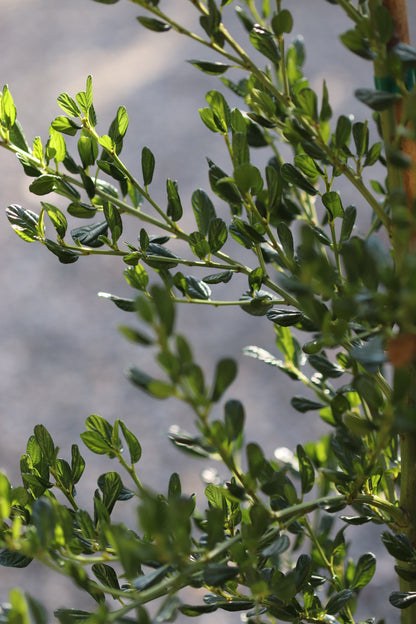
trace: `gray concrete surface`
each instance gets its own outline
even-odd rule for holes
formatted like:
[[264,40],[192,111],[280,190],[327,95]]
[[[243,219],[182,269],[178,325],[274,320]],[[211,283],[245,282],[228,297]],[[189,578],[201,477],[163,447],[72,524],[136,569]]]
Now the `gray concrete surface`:
[[[123,370],[129,363],[145,364],[148,353],[123,341],[115,327],[131,319],[95,294],[101,290],[127,296],[131,293],[121,277],[124,265],[104,258],[89,258],[67,266],[60,265],[44,248],[19,240],[9,227],[3,209],[14,202],[37,211],[38,199],[27,192],[28,181],[12,156],[0,151],[0,340],[0,465],[15,483],[18,477],[18,459],[35,424],[45,423],[65,457],[81,431],[86,417],[95,412],[110,420],[122,417],[134,430],[143,444],[142,481],[163,489],[172,471],[181,471],[185,491],[200,491],[200,480],[194,464],[179,454],[166,440],[167,427],[174,422],[192,430],[192,415],[174,402],[157,403],[144,397],[124,379]],[[50,121],[61,112],[55,99],[62,90],[73,94],[84,87],[86,75],[93,75],[96,108],[102,129],[106,129],[120,103],[126,106],[131,119],[124,156],[130,167],[139,169],[139,152],[147,144],[156,155],[155,196],[163,199],[166,177],[177,179],[186,211],[190,211],[189,197],[198,186],[209,190],[205,155],[227,167],[226,155],[220,140],[204,128],[197,112],[208,89],[218,87],[218,82],[184,63],[185,58],[207,58],[196,45],[173,34],[156,35],[142,29],[134,18],[142,12],[126,1],[109,7],[86,0],[1,0],[0,83],[9,83],[27,139],[39,134],[46,142]],[[190,333],[198,359],[212,370],[218,357],[230,355],[239,360],[240,378],[228,395],[241,393],[247,409],[247,439],[260,441],[270,455],[277,446],[290,446],[314,437],[325,428],[314,416],[296,414],[288,405],[294,386],[272,369],[241,356],[241,348],[252,343],[273,350],[273,332],[267,320],[257,320],[237,310],[198,309],[180,311],[179,324]],[[303,33],[308,51],[307,72],[315,88],[327,77],[334,112],[352,112],[361,118],[366,112],[352,97],[353,88],[371,86],[371,65],[345,54],[337,36],[348,27],[341,11],[323,0],[299,0],[287,4],[296,17],[294,34]],[[61,605],[89,606],[66,579],[59,581],[35,564],[25,571],[0,568],[0,600],[6,600],[8,588],[21,584],[51,608]],[[385,611],[384,595],[391,589],[391,574],[382,551],[376,584],[367,597],[367,603],[389,622],[398,621],[395,611]],[[94,457],[86,450],[89,466],[80,496],[88,508],[98,474],[115,468],[109,460]],[[192,24],[192,11],[185,0],[168,0],[180,19]],[[363,528],[361,547],[380,550],[377,535]],[[412,32],[416,25],[416,6],[409,6]],[[136,236],[137,224],[131,224],[131,237]],[[358,203],[363,219],[367,209]],[[223,619],[236,621],[238,614]],[[345,189],[354,202],[354,193]]]

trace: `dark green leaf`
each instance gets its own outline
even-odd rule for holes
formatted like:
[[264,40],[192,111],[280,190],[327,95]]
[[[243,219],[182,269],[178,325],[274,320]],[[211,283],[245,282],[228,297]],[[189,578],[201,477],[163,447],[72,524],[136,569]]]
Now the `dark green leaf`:
[[352,591],[348,589],[345,589],[335,594],[330,598],[325,607],[325,610],[328,614],[333,615],[339,612],[346,604],[352,597]]
[[332,221],[337,217],[342,218],[344,215],[344,211],[340,195],[334,191],[330,191],[322,194],[322,201],[329,213],[329,220]]
[[321,409],[326,406],[324,404],[301,397],[293,397],[291,400],[291,404],[293,408],[302,413],[307,413],[305,412]]
[[405,609],[416,603],[416,592],[403,592],[397,591],[391,593],[389,597],[390,603],[395,607],[401,609]]
[[204,277],[203,281],[208,284],[227,283],[232,279],[233,273],[231,270],[227,270],[229,271],[225,271],[218,273],[209,275]]
[[220,218],[214,218],[209,222],[208,235],[208,242],[211,252],[214,253],[218,251],[222,248],[226,241],[228,236],[228,232],[227,227],[224,221]]
[[104,202],[103,206],[103,210],[105,218],[110,230],[112,238],[113,245],[115,245],[119,239],[122,233],[123,229],[122,219],[118,210],[112,203],[108,202]]
[[376,557],[371,553],[364,553],[359,559],[356,566],[353,579],[351,585],[351,589],[357,590],[362,588],[370,582],[374,575],[376,567]]
[[135,385],[152,396],[159,399],[166,399],[174,393],[174,386],[167,382],[153,378],[144,372],[135,367],[130,367],[127,371],[127,375],[130,381]]
[[0,565],[7,567],[22,568],[26,567],[32,562],[32,558],[27,557],[18,552],[13,552],[6,549],[0,550]]
[[337,147],[342,147],[344,146],[348,147],[349,142],[351,134],[352,126],[352,122],[350,118],[342,115],[338,118],[335,135],[335,143]]
[[163,21],[148,17],[144,16],[138,16],[137,19],[141,25],[150,30],[154,32],[165,32],[170,30],[171,26]]
[[149,148],[145,146],[142,150],[141,159],[142,172],[144,185],[147,186],[151,184],[153,177],[155,165],[155,158],[153,154]]
[[205,237],[208,233],[211,221],[215,219],[216,215],[214,206],[208,195],[201,189],[197,189],[192,196],[192,205],[196,221],[198,226],[198,229]]
[[306,453],[304,449],[301,445],[297,445],[297,456],[299,464],[299,468],[301,477],[302,495],[310,492],[314,484],[315,478],[315,474],[313,466],[311,461]]
[[71,448],[71,481],[75,484],[79,481],[84,471],[85,465],[85,461],[81,455],[77,444],[73,444]]
[[32,242],[37,239],[38,235],[37,225],[38,227],[39,216],[35,213],[29,210],[25,210],[20,206],[16,204],[11,204],[6,210],[7,217],[12,226],[13,230],[24,240],[28,242]]
[[333,364],[329,361],[327,357],[321,354],[313,354],[308,357],[308,360],[312,367],[314,368],[324,376],[324,378],[335,378],[339,377],[344,373],[343,369],[338,366]]
[[78,241],[81,245],[90,247],[95,248],[101,247],[104,243],[100,240],[100,236],[107,235],[108,227],[107,221],[104,221],[92,224],[75,228],[71,231],[71,235],[75,243]]
[[222,585],[227,581],[233,578],[238,575],[239,571],[237,567],[231,567],[224,563],[210,563],[204,568],[203,577],[206,584],[212,586],[218,586]]
[[361,88],[355,91],[355,97],[375,111],[380,111],[388,109],[402,97],[398,94],[387,91]]
[[218,401],[234,380],[237,374],[237,363],[232,359],[226,358],[221,360],[217,363],[214,380],[211,392],[211,400],[214,402]]
[[249,314],[255,316],[263,316],[270,310],[273,305],[270,294],[261,290],[254,293],[248,292],[244,293],[240,298],[240,301],[244,302],[248,301],[251,303],[242,305],[241,306],[242,309]]
[[226,64],[219,62],[204,61],[194,60],[188,60],[188,62],[199,69],[203,72],[212,75],[221,75],[225,73],[230,66]]
[[289,163],[284,163],[281,167],[281,174],[284,180],[303,190],[311,195],[316,195],[318,192],[316,188],[292,165]]
[[57,256],[60,262],[64,264],[70,264],[76,262],[79,258],[79,254],[58,244],[51,240],[45,238],[45,245],[53,254]]
[[355,206],[350,205],[345,209],[341,229],[341,238],[340,236],[341,241],[348,240],[353,230],[357,214],[357,210],[356,210]]
[[167,215],[175,222],[181,219],[183,212],[181,201],[178,192],[177,182],[167,179],[167,192],[168,200]]
[[271,22],[273,30],[276,36],[280,36],[284,33],[291,33],[293,26],[293,18],[291,13],[287,9],[283,9],[277,14],[273,17]]
[[145,575],[139,576],[132,581],[132,584],[135,589],[139,591],[142,591],[148,588],[162,580],[168,573],[169,565],[163,565],[153,570]]
[[300,312],[292,310],[280,309],[274,309],[267,312],[267,316],[269,320],[278,325],[286,327],[295,325],[301,321],[304,315]]
[[401,561],[411,561],[416,559],[416,551],[408,537],[404,534],[399,533],[395,534],[390,533],[387,531],[382,532],[382,540],[390,555]]
[[123,485],[120,477],[118,473],[114,472],[109,472],[100,476],[98,480],[98,484],[103,494],[103,502],[109,513],[110,514],[123,489]]

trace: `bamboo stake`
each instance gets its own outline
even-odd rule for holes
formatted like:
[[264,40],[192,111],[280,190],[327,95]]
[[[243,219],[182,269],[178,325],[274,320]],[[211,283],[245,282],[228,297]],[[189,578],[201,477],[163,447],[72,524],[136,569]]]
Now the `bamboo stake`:
[[[404,430],[400,435],[401,467],[401,482],[400,507],[409,517],[409,525],[404,531],[415,547],[416,545],[416,433]],[[401,150],[410,157],[412,164],[410,168],[403,170],[403,186],[407,200],[407,204],[411,217],[410,221],[414,223],[415,211],[416,183],[416,142],[404,136],[401,142]],[[406,0],[383,0],[383,4],[389,11],[395,23],[395,34],[390,44],[391,46],[401,43],[410,44],[410,39],[407,12],[407,5]],[[401,617],[402,624],[416,624],[416,603],[409,607],[402,610]],[[400,100],[395,106],[394,112],[396,127],[403,122],[403,104]],[[406,581],[400,577],[400,590],[404,592],[414,592],[416,588],[416,581]],[[416,420],[415,392],[412,387],[409,391],[408,402],[414,408]],[[413,353],[412,361],[406,365],[410,367],[412,377],[416,379],[416,366]],[[413,224],[410,236],[410,251],[415,251],[415,237]],[[413,345],[415,336],[406,336],[409,340],[413,338]],[[402,562],[398,563],[405,567],[409,564]]]

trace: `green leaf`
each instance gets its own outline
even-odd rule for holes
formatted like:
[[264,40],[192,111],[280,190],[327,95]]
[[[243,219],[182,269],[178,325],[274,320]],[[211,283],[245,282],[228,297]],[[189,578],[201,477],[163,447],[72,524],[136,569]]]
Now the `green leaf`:
[[36,531],[36,533],[42,547],[46,548],[50,547],[55,535],[56,518],[51,501],[45,497],[41,497],[36,500],[32,508],[32,515],[31,519]]
[[128,267],[124,272],[124,276],[129,286],[138,290],[146,290],[147,286],[149,282],[149,276],[148,276],[145,268],[140,264],[136,264],[136,266]]
[[119,420],[119,424],[128,447],[130,455],[131,464],[135,464],[140,460],[142,453],[141,445],[136,437],[127,427],[123,421]]
[[147,186],[151,184],[153,177],[155,166],[155,158],[153,154],[149,148],[145,146],[142,150],[141,159],[142,172],[144,185]]
[[154,32],[165,32],[170,30],[171,26],[163,21],[148,17],[144,16],[138,16],[137,19],[141,25],[150,30]]
[[183,212],[181,201],[178,192],[177,182],[167,179],[167,192],[168,200],[167,215],[175,222],[181,219]]
[[42,452],[49,464],[53,464],[56,457],[55,447],[51,436],[47,430],[43,425],[36,425],[34,428],[34,434],[37,442]]
[[352,122],[350,118],[342,115],[338,118],[335,135],[335,143],[337,147],[342,147],[344,146],[348,147],[349,142],[351,134],[352,126]]
[[63,162],[66,156],[66,148],[65,141],[62,135],[57,131],[52,128],[50,130],[50,135],[48,141],[46,145],[45,152],[47,161],[53,160],[57,163]]
[[208,235],[211,221],[216,218],[215,208],[209,196],[201,189],[196,189],[192,195],[192,205],[198,229],[204,236]]
[[[113,588],[119,590],[120,588],[117,575],[114,569],[110,566],[106,564],[100,563],[102,564],[92,564],[92,572],[96,577],[104,586]],[[117,598],[114,594],[112,598]]]
[[293,18],[291,13],[287,9],[283,9],[277,14],[273,16],[271,23],[274,32],[276,36],[280,36],[284,33],[290,33],[293,28]]
[[154,585],[163,579],[167,575],[169,567],[168,565],[163,565],[146,574],[139,576],[132,581],[132,584],[135,589],[139,591],[142,591]]
[[59,105],[65,113],[69,114],[72,117],[81,117],[82,115],[81,111],[78,106],[75,100],[66,93],[61,93],[57,100]]
[[119,497],[123,489],[123,485],[119,474],[115,472],[109,472],[100,476],[98,480],[98,484],[103,494],[103,502],[109,513],[111,513],[117,500],[119,500]]
[[34,180],[29,187],[29,190],[33,193],[37,195],[44,195],[49,193],[55,190],[56,182],[56,177],[49,174],[45,174],[40,176]]
[[230,109],[223,95],[219,92],[215,90],[210,90],[206,95],[206,100],[208,104],[213,112],[215,121],[217,125],[221,132],[227,132],[227,130],[230,126],[231,122],[231,116]]
[[281,554],[286,551],[290,548],[290,542],[289,537],[285,534],[281,534],[273,541],[262,550],[262,554],[266,557],[274,557]]
[[188,60],[188,62],[203,72],[208,74],[217,76],[224,74],[229,68],[231,66],[220,62],[205,61],[195,60]]
[[9,131],[14,125],[16,120],[16,108],[14,104],[12,96],[9,90],[7,85],[4,85],[0,102],[0,120],[6,127]]
[[77,444],[73,444],[71,448],[71,479],[74,485],[79,481],[84,471],[85,467],[85,461],[81,455]]
[[339,37],[340,39],[345,46],[351,51],[359,56],[368,60],[374,60],[374,54],[370,47],[369,42],[360,32],[358,28],[347,31]]
[[281,174],[284,180],[305,191],[310,195],[316,195],[318,192],[316,188],[292,165],[289,163],[284,163],[281,167]]
[[54,226],[59,238],[63,239],[65,236],[67,228],[67,221],[65,215],[57,208],[53,205],[45,202],[41,202],[42,207],[45,209],[51,221]]
[[241,306],[242,309],[249,314],[255,316],[264,316],[270,310],[273,305],[270,294],[265,291],[260,290],[255,292],[256,293],[247,292],[242,295],[239,300],[242,302],[246,302],[248,301],[251,303],[242,305]]
[[375,572],[376,566],[376,557],[371,553],[364,553],[359,559],[356,566],[353,579],[351,585],[351,589],[357,590],[361,589],[369,583],[373,577]]
[[348,240],[353,230],[357,214],[357,210],[356,210],[355,206],[350,205],[345,209],[344,213],[344,217],[342,223],[340,240],[344,241]]
[[280,243],[281,243],[283,250],[285,254],[290,260],[294,260],[294,245],[293,236],[291,231],[289,227],[282,221],[277,225],[277,231]]
[[344,215],[344,211],[340,195],[334,191],[330,191],[322,194],[322,201],[324,205],[328,211],[329,215],[329,220],[332,221],[337,217],[342,218]]
[[192,251],[198,258],[203,259],[207,257],[210,253],[210,247],[203,233],[198,231],[196,232],[192,232],[189,236],[188,242]]
[[257,167],[254,166],[249,163],[245,163],[238,166],[234,169],[234,178],[238,188],[243,195],[249,192],[253,195],[258,195],[262,189],[263,185],[263,180],[260,172]]
[[318,120],[318,101],[316,93],[310,88],[302,89],[302,90],[296,95],[298,104],[303,111],[305,113],[312,119],[317,122]]
[[83,130],[77,144],[78,152],[82,162],[83,168],[86,169],[94,164],[98,155],[98,146],[97,142],[95,138],[90,136]]
[[262,54],[277,65],[281,58],[280,53],[274,41],[272,33],[256,23],[251,30],[249,35],[252,45]]
[[227,227],[225,223],[222,219],[218,217],[210,220],[208,230],[208,242],[211,252],[215,253],[221,249],[225,243],[228,236],[228,232]]
[[142,345],[147,346],[153,345],[155,343],[154,339],[153,339],[144,333],[136,329],[123,325],[119,325],[118,328],[125,338],[134,343]]
[[249,286],[252,291],[259,291],[263,283],[264,275],[262,267],[257,267],[257,268],[251,271],[248,276]]
[[130,367],[127,371],[127,376],[132,383],[147,393],[155,398],[161,399],[165,399],[173,395],[175,389],[173,385],[167,382],[153,378],[144,372],[135,367]]
[[218,132],[221,130],[221,126],[217,123],[213,112],[211,108],[206,107],[199,110],[200,117],[203,123],[213,132]]
[[108,202],[103,202],[103,210],[105,218],[110,230],[112,238],[113,245],[115,245],[119,239],[122,233],[123,229],[122,219],[118,210],[112,203]]
[[357,155],[360,156],[364,155],[367,151],[368,147],[369,134],[368,130],[367,123],[359,122],[354,123],[352,128],[354,141]]
[[244,412],[244,408],[240,400],[228,400],[224,407],[225,415],[225,427],[228,439],[231,441],[237,440],[243,431],[245,417]]
[[303,447],[299,444],[297,447],[297,456],[298,460],[301,479],[302,495],[310,492],[313,487],[315,479],[315,474],[313,466],[311,461],[305,451]]
[[224,358],[217,363],[213,385],[211,391],[211,401],[217,402],[232,383],[236,377],[237,373],[237,363],[232,359],[228,358]]
[[98,296],[105,299],[109,299],[114,302],[114,303],[119,309],[130,312],[134,312],[136,309],[135,301],[130,299],[121,298],[111,294],[103,292],[98,292]]

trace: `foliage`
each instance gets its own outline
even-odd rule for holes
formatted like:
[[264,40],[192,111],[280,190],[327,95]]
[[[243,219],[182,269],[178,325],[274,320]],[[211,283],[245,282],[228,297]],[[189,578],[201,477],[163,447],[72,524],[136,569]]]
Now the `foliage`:
[[[62,113],[52,121],[46,146],[37,136],[29,146],[21,129],[10,90],[3,88],[0,111],[0,145],[16,155],[30,181],[30,191],[41,197],[39,214],[15,204],[6,209],[11,226],[24,241],[44,244],[62,263],[72,263],[92,254],[121,258],[132,298],[99,293],[131,316],[120,332],[129,340],[152,351],[162,372],[160,378],[133,367],[127,372],[132,383],[156,399],[176,398],[191,407],[196,419],[193,433],[171,427],[170,439],[182,452],[222,462],[229,475],[225,482],[207,481],[203,504],[182,492],[179,474],[172,474],[165,492],[157,494],[139,480],[140,442],[120,419],[112,423],[97,415],[88,416],[81,440],[88,450],[119,463],[124,477],[113,469],[99,477],[90,512],[78,506],[76,491],[86,465],[78,446],[73,444],[70,460],[60,457],[58,448],[43,424],[36,426],[21,460],[22,486],[13,486],[0,474],[1,565],[24,568],[34,559],[73,579],[97,604],[90,612],[60,608],[55,615],[60,622],[152,622],[145,604],[162,597],[154,622],[224,610],[244,612],[247,622],[353,622],[358,596],[373,577],[377,558],[367,551],[355,560],[347,557],[346,528],[371,523],[383,526],[382,539],[401,582],[389,599],[409,623],[416,603],[415,414],[414,410],[416,273],[412,245],[415,233],[410,144],[415,140],[413,72],[416,67],[416,50],[403,42],[392,45],[395,23],[381,0],[331,0],[327,11],[344,10],[351,19],[351,29],[340,36],[347,49],[375,65],[376,89],[359,89],[355,95],[372,110],[381,137],[374,136],[373,125],[343,115],[333,120],[326,83],[317,95],[303,73],[305,51],[301,39],[290,40],[294,20],[288,8],[246,0],[236,9],[242,28],[241,42],[232,37],[222,20],[233,0],[188,0],[199,22],[192,32],[174,21],[160,0],[131,0],[147,12],[137,18],[141,25],[159,34],[172,29],[219,54],[220,61],[192,59],[191,64],[204,73],[221,76],[222,90],[210,90],[200,114],[203,124],[223,140],[230,160],[228,173],[208,159],[209,193],[196,188],[191,201],[195,224],[188,233],[180,225],[185,208],[176,180],[167,179],[165,207],[156,202],[150,189],[155,184],[156,162],[150,147],[142,147],[140,172],[133,173],[120,158],[130,119],[125,108],[120,106],[106,134],[99,129],[90,75],[82,92],[57,97]],[[210,374],[195,361],[189,341],[174,328],[177,305],[235,306],[237,311],[268,318],[275,340],[270,352],[251,344],[244,352],[300,383],[291,405],[300,412],[316,412],[330,427],[332,433],[298,448],[284,460],[266,458],[258,443],[244,443],[244,407],[238,399],[222,399],[238,373],[235,360],[224,357]],[[46,623],[46,612],[34,598],[15,589],[1,609],[1,621]],[[334,190],[338,178],[344,177],[361,195],[360,211],[371,209],[373,217],[368,231],[361,235],[355,225],[358,210]],[[139,524],[131,529],[112,520],[113,509],[126,501],[136,502]],[[240,299],[225,300],[213,296],[217,285],[244,281]],[[204,588],[206,593],[198,604],[184,604],[179,591],[186,587]],[[141,221],[136,241],[123,242],[123,224],[128,217]],[[254,163],[257,150],[270,154],[264,171]],[[241,108],[230,108],[224,88],[241,98]],[[278,150],[281,143],[291,146],[292,155],[286,163]],[[375,163],[386,179],[367,181]],[[67,215],[53,203],[54,197],[65,198]],[[119,0],[96,0],[108,5]]]

